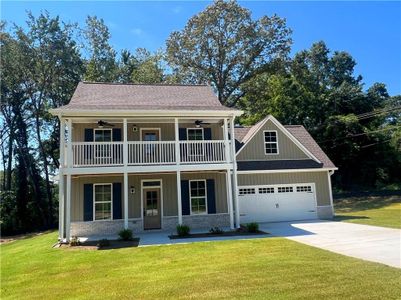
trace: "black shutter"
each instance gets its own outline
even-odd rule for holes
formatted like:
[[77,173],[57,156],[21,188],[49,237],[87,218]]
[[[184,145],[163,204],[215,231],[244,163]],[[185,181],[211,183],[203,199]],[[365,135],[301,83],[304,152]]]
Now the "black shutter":
[[204,128],[204,140],[212,140],[211,128]]
[[92,128],[85,128],[84,141],[87,142],[92,142],[94,141],[94,137],[93,132],[94,132]]
[[122,198],[121,183],[113,183],[113,219],[121,219],[122,217]]
[[185,215],[189,215],[190,213],[190,206],[189,187],[189,181],[187,180],[181,180],[181,194],[182,210],[182,214]]
[[118,141],[122,141],[121,133],[121,129],[119,128],[113,128],[112,131],[113,137],[113,141],[120,142]]
[[93,205],[94,201],[93,196],[93,184],[84,184],[84,221],[93,221]]
[[216,209],[215,190],[215,184],[214,179],[208,179],[206,180],[207,186],[207,198],[208,214],[214,214],[216,213]]
[[187,133],[186,128],[179,128],[179,140],[187,140]]

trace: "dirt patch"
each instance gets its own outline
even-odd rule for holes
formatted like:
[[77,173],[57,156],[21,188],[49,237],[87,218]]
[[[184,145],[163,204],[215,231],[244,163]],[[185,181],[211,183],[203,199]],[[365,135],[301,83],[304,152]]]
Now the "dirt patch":
[[68,250],[108,250],[125,248],[134,247],[138,247],[140,239],[138,238],[134,238],[134,239],[129,241],[115,240],[109,240],[109,245],[104,245],[100,246],[98,241],[90,241],[82,242],[80,245],[76,246],[72,246],[68,244],[59,244],[54,248],[62,248]]

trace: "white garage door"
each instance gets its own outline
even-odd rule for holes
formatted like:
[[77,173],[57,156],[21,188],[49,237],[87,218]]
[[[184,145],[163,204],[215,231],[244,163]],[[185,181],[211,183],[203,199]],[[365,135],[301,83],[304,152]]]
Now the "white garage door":
[[276,185],[250,186],[243,186],[239,187],[238,191],[241,223],[258,222],[271,222],[317,219],[316,207],[315,186],[312,182],[307,184]]

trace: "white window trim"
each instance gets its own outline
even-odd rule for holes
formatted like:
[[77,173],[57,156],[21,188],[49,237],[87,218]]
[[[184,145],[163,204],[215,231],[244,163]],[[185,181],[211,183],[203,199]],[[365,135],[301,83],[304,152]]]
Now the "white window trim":
[[[94,129],[93,136],[93,142],[100,143],[108,143],[113,142],[113,132],[112,128],[94,128],[93,131]],[[95,141],[96,131],[106,131],[106,130],[110,131],[110,133],[111,141],[107,142],[99,142]]]
[[[144,193],[143,193],[145,189],[158,188],[160,189],[160,199],[161,203],[160,204],[161,210],[160,214],[161,222],[161,228],[163,228],[164,224],[163,225],[164,211],[164,207],[163,202],[164,204],[163,197],[163,183],[162,179],[142,179],[141,182],[141,191],[140,195],[141,199],[141,212],[142,228],[144,228],[144,213],[143,215],[144,208],[143,197]],[[159,181],[160,185],[158,186],[144,186],[143,183],[146,182],[152,182],[154,181]]]
[[[263,141],[264,151],[265,155],[279,155],[279,147],[278,134],[277,130],[264,130],[263,133]],[[267,133],[268,132],[275,132],[276,134],[276,142],[266,142],[265,139],[265,133]],[[266,153],[266,144],[276,144],[277,148],[277,153]]]
[[[190,204],[190,215],[207,215],[208,213],[208,207],[207,184],[207,180],[205,179],[195,179],[193,180],[189,180],[189,196]],[[198,181],[203,181],[205,184],[205,213],[193,213],[192,210],[192,204],[191,187],[191,182],[200,182]],[[200,198],[198,197],[193,197],[196,198]]]
[[189,135],[189,130],[201,130],[202,132],[202,139],[204,142],[204,128],[200,127],[198,128],[186,128],[186,131],[187,141],[197,141],[195,140],[190,140],[188,139]]
[[146,128],[140,128],[140,141],[143,141],[142,134],[143,131],[158,131],[158,141],[159,141],[163,140],[161,138],[161,128],[148,128],[144,127]]
[[[93,184],[93,221],[99,222],[104,221],[108,221],[113,220],[113,183],[95,183],[97,184]],[[110,219],[108,219],[96,220],[96,209],[95,205],[96,203],[95,199],[96,195],[95,191],[95,187],[99,185],[110,185],[111,187],[111,210],[110,215],[111,215]],[[108,201],[106,202],[105,201],[97,202],[97,203],[108,203]]]

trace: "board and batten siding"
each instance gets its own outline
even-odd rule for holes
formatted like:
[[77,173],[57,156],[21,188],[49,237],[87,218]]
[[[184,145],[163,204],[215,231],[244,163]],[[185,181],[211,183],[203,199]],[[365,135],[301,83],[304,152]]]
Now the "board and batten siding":
[[[245,146],[237,156],[237,161],[277,160],[281,160],[288,159],[286,160],[297,159],[308,159],[309,157],[289,138],[271,121],[269,119],[258,131]],[[278,144],[279,150],[279,154],[267,155],[265,153],[264,135],[263,130],[272,130],[277,131]]]
[[[161,141],[175,141],[175,127],[174,123],[141,123],[137,124],[133,123],[127,123],[127,137],[128,141],[141,141],[140,133],[140,129],[155,128],[160,128]],[[73,123],[73,142],[85,142],[85,128],[99,128],[96,123]],[[216,124],[209,124],[201,127],[207,128],[211,128],[212,136],[212,140],[219,140],[223,139],[222,129],[220,125]],[[195,128],[195,125],[192,123],[183,123],[178,125],[181,128]],[[113,122],[114,126],[110,128],[120,128],[123,136],[123,123],[114,123]],[[137,128],[137,131],[134,132],[133,130],[134,124]],[[108,128],[107,126],[102,129]]]
[[330,187],[329,185],[327,171],[320,172],[311,172],[285,173],[263,174],[238,174],[238,186],[265,185],[287,184],[310,183],[315,183],[316,191],[317,205],[322,206],[331,205],[330,200]]
[[[128,177],[128,216],[130,219],[137,218],[141,218],[141,180],[162,180],[163,212],[163,216],[177,216],[177,199],[176,176],[175,172],[170,174],[135,175],[131,173]],[[72,222],[83,221],[84,193],[84,184],[109,183],[119,182],[123,185],[123,176],[119,175],[114,176],[107,175],[95,177],[81,176],[76,178],[72,178],[72,188],[71,219]],[[181,180],[206,179],[215,179],[216,207],[216,213],[228,213],[227,202],[225,173],[207,172],[203,173],[181,173]],[[135,187],[135,194],[130,192],[131,187]],[[124,205],[122,204],[122,216],[124,216]],[[122,192],[122,203],[124,198],[124,189]]]

